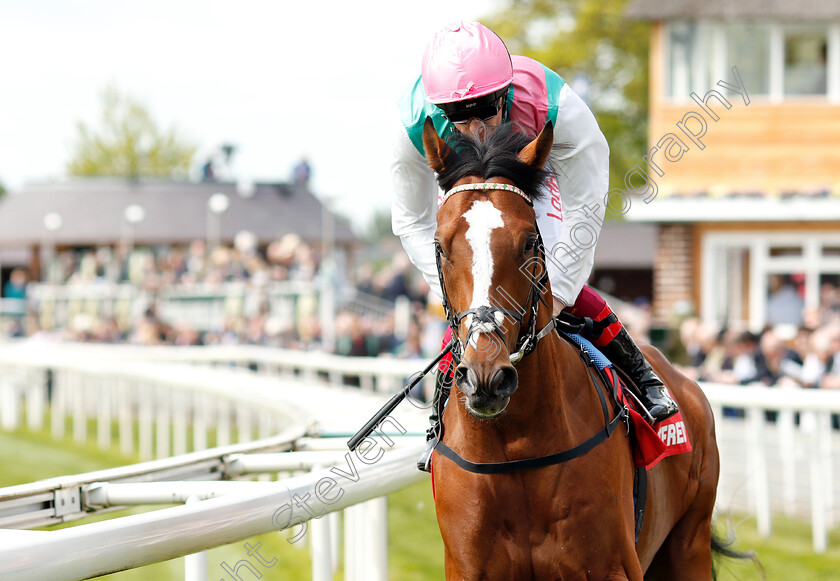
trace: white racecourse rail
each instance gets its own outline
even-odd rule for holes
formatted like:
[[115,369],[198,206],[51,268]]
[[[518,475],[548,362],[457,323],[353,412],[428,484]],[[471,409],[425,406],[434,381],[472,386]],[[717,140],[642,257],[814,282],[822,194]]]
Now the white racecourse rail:
[[[0,579],[79,579],[186,555],[276,529],[272,511],[309,491],[331,473],[324,468],[344,461],[344,454],[282,451],[335,448],[325,441],[306,437],[319,432],[349,432],[360,426],[409,375],[421,368],[424,362],[387,359],[356,359],[252,347],[164,348],[46,344],[15,344],[0,348],[0,427],[42,429],[48,416],[53,435],[63,436],[69,418],[76,441],[85,441],[89,419],[95,421],[97,444],[104,449],[111,446],[111,427],[116,423],[120,449],[127,453],[138,451],[143,458],[172,458],[88,475],[70,476],[0,490]],[[839,435],[831,427],[832,414],[840,414],[839,392],[703,385],[716,414],[723,469],[717,511],[753,511],[763,535],[770,535],[772,512],[810,518],[815,549],[825,551],[828,529],[838,520],[835,486]],[[414,467],[418,447],[396,447],[372,465],[358,465],[359,479],[343,484],[340,501],[315,511],[334,512],[345,508],[346,549],[345,579],[386,579],[384,501],[373,500],[424,478]],[[80,518],[89,512],[118,505],[157,503],[163,499],[187,505],[55,531],[22,533],[18,530]],[[313,580],[331,579],[336,564],[337,520],[331,517],[312,521],[308,535],[313,553]],[[406,404],[394,412],[395,420],[409,432],[422,431],[426,411]],[[251,474],[289,475],[304,468],[313,472],[284,479],[281,483],[230,481]],[[186,579],[206,578],[206,557],[187,557]],[[205,451],[209,434],[215,434],[219,449]],[[338,387],[348,377],[357,378],[360,388]],[[150,530],[168,533],[150,540]]]

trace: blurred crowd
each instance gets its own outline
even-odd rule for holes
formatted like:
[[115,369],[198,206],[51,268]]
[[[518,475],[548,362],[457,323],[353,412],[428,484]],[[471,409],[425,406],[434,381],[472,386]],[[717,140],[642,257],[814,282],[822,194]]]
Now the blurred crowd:
[[[26,271],[16,268],[3,288],[3,298],[27,300],[28,310],[22,317],[8,318],[0,325],[0,334],[60,340],[148,345],[187,345],[248,344],[297,349],[322,349],[349,356],[431,357],[438,352],[446,325],[440,305],[427,303],[428,287],[401,251],[383,260],[363,262],[353,275],[336,277],[354,289],[352,302],[343,300],[346,289],[337,288],[333,336],[325,338],[317,290],[297,296],[293,312],[278,313],[269,291],[272,284],[299,281],[316,290],[325,265],[318,251],[291,233],[258,251],[254,240],[238,239],[233,246],[221,246],[209,252],[202,240],[183,248],[138,249],[126,254],[107,248],[81,253],[61,252],[51,263],[49,277],[57,286],[68,289],[122,282],[154,299],[144,304],[90,309],[90,301],[77,301],[75,311],[66,314],[60,322],[55,305],[31,296]],[[840,389],[840,292],[836,286],[827,284],[822,287],[820,308],[804,309],[800,300],[781,286],[768,303],[768,326],[758,334],[742,328],[718,328],[691,317],[683,321],[679,330],[680,370],[694,380],[730,384],[762,383],[769,386]],[[202,291],[222,297],[232,284],[239,285],[238,295],[226,299],[224,318],[206,330],[162,315],[154,298],[163,290],[169,293]],[[650,309],[615,304],[618,314],[634,335],[646,340],[650,323]],[[364,300],[377,303],[366,309]]]
[[107,282],[111,283],[128,282],[143,290],[159,290],[164,287],[209,288],[227,282],[245,282],[257,286],[273,281],[298,280],[314,280],[321,258],[314,249],[295,234],[289,234],[270,244],[264,253],[258,250],[253,235],[244,231],[237,238],[233,246],[222,245],[209,250],[204,240],[195,240],[186,247],[166,246],[126,250],[101,247],[93,251],[60,253],[51,263],[47,277],[50,282],[72,286]]
[[[63,318],[54,303],[35,293],[24,269],[15,269],[3,289],[3,298],[26,299],[27,311],[22,317],[7,318],[0,326],[0,334],[55,340],[152,345],[250,344],[302,349],[323,347],[317,288],[323,283],[321,254],[295,234],[287,234],[260,252],[253,240],[237,240],[233,246],[221,246],[209,252],[200,239],[183,248],[169,247],[135,249],[124,254],[108,247],[86,252],[62,252],[48,266],[48,278],[55,286],[67,291],[81,290],[80,296],[97,286],[127,284],[150,301],[124,301],[108,307],[88,299],[69,300]],[[427,287],[420,277],[413,277],[406,256],[399,254],[377,264],[367,262],[359,268],[351,283],[366,301],[376,301],[374,308],[360,308],[358,303],[344,304],[345,289],[336,288],[337,308],[332,351],[346,355],[371,356],[421,356],[428,341],[423,337],[435,319],[426,309]],[[186,321],[170,318],[155,302],[161,291],[186,297],[193,293],[221,296],[236,286],[236,294],[224,300],[224,318],[210,329],[198,329]],[[293,311],[278,309],[272,298],[272,284],[301,282],[302,293],[295,298]],[[394,306],[399,300],[403,306],[395,319]]]
[[768,386],[828,389],[840,389],[840,292],[834,285],[823,285],[820,306],[815,309],[800,309],[797,317],[785,322],[767,326],[758,334],[744,329],[728,328],[720,329],[692,317],[683,321],[680,328],[680,340],[686,351],[686,359],[680,370],[694,380],[730,384],[760,383]]

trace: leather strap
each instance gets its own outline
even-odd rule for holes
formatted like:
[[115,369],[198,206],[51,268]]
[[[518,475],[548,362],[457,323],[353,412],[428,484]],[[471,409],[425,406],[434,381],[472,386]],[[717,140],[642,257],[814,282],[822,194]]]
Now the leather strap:
[[624,420],[626,413],[626,409],[622,410],[604,429],[600,430],[585,441],[572,448],[554,454],[526,459],[492,463],[474,463],[465,459],[443,442],[436,439],[435,450],[440,454],[456,463],[459,467],[470,472],[481,474],[499,474],[534,469],[566,462],[584,455],[609,438],[615,430],[618,424]]

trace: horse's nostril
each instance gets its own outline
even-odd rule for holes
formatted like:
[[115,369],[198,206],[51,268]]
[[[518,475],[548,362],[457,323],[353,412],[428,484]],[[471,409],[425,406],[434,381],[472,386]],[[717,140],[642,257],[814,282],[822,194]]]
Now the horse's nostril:
[[455,369],[454,380],[460,390],[465,394],[469,395],[475,392],[476,389],[474,383],[471,379],[471,375],[474,376],[474,373],[471,374],[469,368],[463,366],[459,366]]
[[491,393],[495,393],[500,396],[506,397],[512,395],[518,386],[518,375],[516,371],[513,367],[505,367],[498,370],[494,375],[490,383]]

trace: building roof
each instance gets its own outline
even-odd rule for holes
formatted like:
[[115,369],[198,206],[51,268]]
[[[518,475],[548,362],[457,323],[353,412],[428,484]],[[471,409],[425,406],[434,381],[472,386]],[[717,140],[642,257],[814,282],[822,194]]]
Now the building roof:
[[[324,222],[321,202],[304,186],[285,184],[254,184],[251,194],[234,183],[210,182],[182,182],[162,180],[136,180],[113,178],[75,178],[69,180],[27,185],[18,193],[9,193],[0,200],[0,247],[17,247],[50,242],[55,244],[76,246],[112,244],[126,237],[129,226],[124,217],[126,207],[137,204],[144,209],[145,217],[132,228],[131,236],[135,244],[184,244],[197,239],[206,239],[208,232],[208,200],[214,193],[224,193],[229,201],[229,208],[219,218],[220,240],[230,243],[238,232],[245,230],[252,232],[263,245],[291,232],[310,242],[320,242]],[[346,220],[334,217],[334,240],[343,246],[357,241]],[[47,230],[43,218],[50,213],[57,213],[61,218],[61,227],[52,232]]]
[[622,221],[605,221],[598,237],[595,258],[595,269],[615,268],[622,269],[648,269],[653,268],[657,242],[657,228],[654,224],[630,223]]
[[689,222],[840,222],[840,201],[836,198],[829,197],[807,198],[803,197],[777,198],[762,196],[715,198],[700,196],[672,196],[668,197],[658,197],[647,204],[634,204],[625,217],[628,222],[650,222],[654,223]]
[[729,0],[632,0],[625,13],[628,18],[643,20],[662,20],[712,18],[733,19],[744,18],[814,20],[835,19],[840,18],[840,2],[825,0],[740,0],[736,2]]

